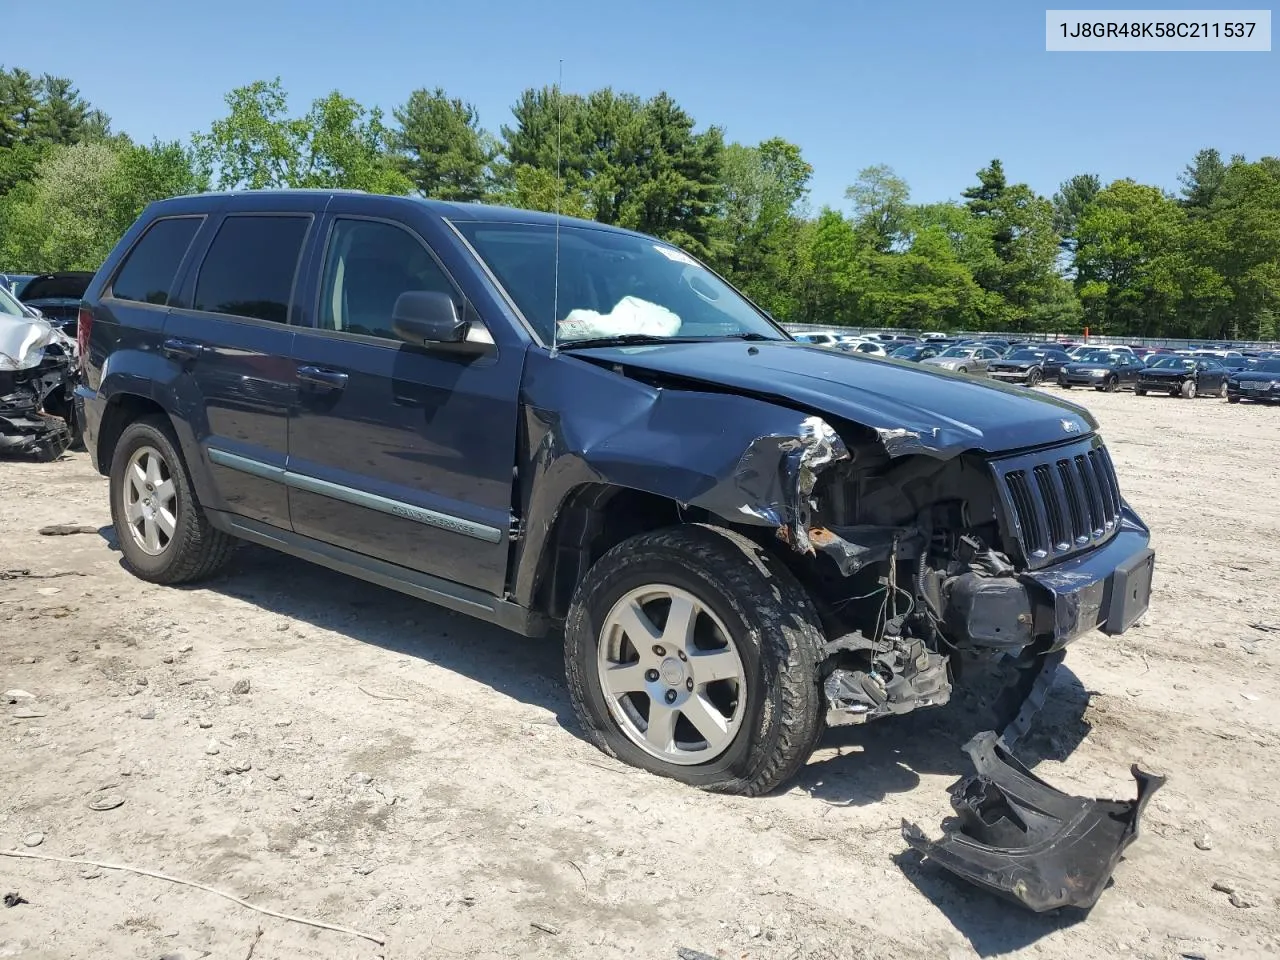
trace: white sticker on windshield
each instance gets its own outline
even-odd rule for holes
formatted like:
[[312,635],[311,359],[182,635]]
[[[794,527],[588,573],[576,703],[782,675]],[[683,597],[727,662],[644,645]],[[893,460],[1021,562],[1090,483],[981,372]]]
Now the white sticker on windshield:
[[654,249],[658,252],[672,261],[689,265],[696,266],[697,262],[687,254],[677,249],[656,244],[654,244]]

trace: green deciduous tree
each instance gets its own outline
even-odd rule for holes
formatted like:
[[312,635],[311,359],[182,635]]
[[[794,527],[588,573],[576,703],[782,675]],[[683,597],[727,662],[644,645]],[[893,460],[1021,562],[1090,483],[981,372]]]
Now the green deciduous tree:
[[229,115],[214,122],[208,132],[193,135],[194,153],[220,189],[284,187],[361,189],[372,192],[400,194],[409,193],[414,184],[399,169],[390,151],[391,137],[377,108],[367,109],[336,91],[314,101],[306,115],[290,117],[286,92],[278,78],[272,82],[260,81],[234,90],[226,96]]
[[845,196],[852,203],[855,221],[860,231],[874,248],[882,252],[888,251],[901,237],[906,225],[909,202],[909,186],[888,165],[877,165],[863,169],[855,182],[846,189]]
[[[1209,289],[1188,290],[1192,266],[1186,255],[1187,213],[1160,189],[1121,179],[1102,190],[1081,216],[1078,223],[1077,282],[1087,321],[1091,328],[1118,335],[1152,336],[1175,325],[1179,317],[1187,315],[1188,299],[1207,295]],[[1195,280],[1211,284],[1211,278],[1200,277]]]
[[147,204],[154,200],[202,189],[207,185],[194,170],[191,155],[181,144],[164,142],[140,147],[119,139],[52,147],[37,168],[35,178],[20,185],[0,202],[0,262],[15,264],[29,270],[96,269]]
[[773,138],[753,147],[733,143],[726,148],[721,163],[721,211],[713,224],[711,246],[717,253],[716,266],[753,299],[778,316],[793,316],[800,309],[795,281],[805,268],[800,255],[803,206],[813,168],[804,160],[799,147],[780,138]]

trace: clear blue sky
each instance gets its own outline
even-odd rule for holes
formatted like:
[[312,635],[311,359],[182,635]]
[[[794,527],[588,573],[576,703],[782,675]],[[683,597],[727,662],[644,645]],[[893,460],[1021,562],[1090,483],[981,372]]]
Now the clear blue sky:
[[469,2],[228,0],[213,5],[131,0],[102,3],[45,0],[6,4],[4,64],[72,77],[84,94],[136,140],[185,138],[223,113],[223,93],[235,86],[280,75],[299,113],[317,96],[334,89],[388,112],[416,87],[440,87],[477,105],[483,124],[496,132],[522,88],[554,82],[559,58],[564,58],[565,89],[582,93],[606,85],[648,96],[664,88],[702,125],[720,124],[729,139],[751,144],[776,134],[799,144],[815,169],[812,202],[843,205],[843,189],[863,166],[886,162],[907,179],[918,202],[956,197],[992,157],[1000,156],[1010,177],[1049,195],[1069,175],[1092,170],[1107,180],[1127,176],[1173,189],[1184,164],[1204,145],[1253,158],[1280,154],[1280,53],[1045,53],[1043,3],[810,0],[649,0],[638,4],[590,0],[473,0]]

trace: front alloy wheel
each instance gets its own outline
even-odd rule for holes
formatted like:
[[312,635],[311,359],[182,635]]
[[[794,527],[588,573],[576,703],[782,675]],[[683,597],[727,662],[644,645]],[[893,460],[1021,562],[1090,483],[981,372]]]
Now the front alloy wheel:
[[595,561],[575,591],[564,625],[565,665],[571,700],[587,738],[603,751],[627,763],[710,791],[750,795],[767,792],[790,778],[805,763],[824,727],[825,709],[818,670],[825,642],[820,618],[808,594],[789,570],[754,542],[733,531],[701,524],[687,524],[636,535],[614,546]]
[[624,734],[645,752],[662,761],[683,765],[709,762],[724,753],[740,728],[747,695],[747,677],[732,637],[713,612],[687,590],[653,583],[628,592],[618,601],[605,619],[598,648],[597,670],[609,710]]

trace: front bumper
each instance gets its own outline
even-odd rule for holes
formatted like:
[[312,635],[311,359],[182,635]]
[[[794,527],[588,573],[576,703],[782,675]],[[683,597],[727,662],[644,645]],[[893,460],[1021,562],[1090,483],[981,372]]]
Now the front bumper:
[[1179,392],[1185,380],[1181,378],[1177,379],[1148,379],[1140,378],[1137,382],[1137,388],[1149,391],[1158,392]]
[[1059,649],[1085,633],[1098,629],[1109,635],[1117,635],[1126,631],[1145,614],[1149,606],[1155,555],[1149,544],[1149,534],[1134,514],[1126,508],[1120,531],[1105,544],[1089,552],[1068,558],[1052,566],[1020,575],[1020,579],[1031,596],[1036,635],[1052,639],[1052,649]]
[[988,369],[988,375],[994,379],[1011,382],[1024,382],[1031,376],[1031,371],[999,370],[994,370]]
[[1269,387],[1263,382],[1258,389],[1252,389],[1249,382],[1233,384],[1229,381],[1227,388],[1228,397],[1238,397],[1242,399],[1263,401],[1280,402],[1280,387]]
[[984,889],[1041,913],[1069,906],[1086,911],[1093,907],[1108,883],[1123,854],[1138,836],[1140,818],[1152,796],[1166,780],[1133,765],[1130,771],[1136,782],[1136,798],[1130,801],[1077,797],[1058,791],[1019,763],[991,732],[979,734],[964,747],[977,771],[951,787],[951,805],[957,816],[938,841],[930,840],[917,825],[902,820],[902,836],[910,847],[948,871]]
[[1069,373],[1064,371],[1059,374],[1058,379],[1058,383],[1063,384],[1089,386],[1097,386],[1102,385],[1108,374],[1087,374],[1076,372]]
[[1093,550],[1065,558],[1056,564],[1010,576],[995,577],[966,574],[952,580],[944,615],[959,643],[966,646],[1001,650],[1015,654],[1023,648],[1034,646],[1042,651],[1060,650],[1077,638],[1097,628],[1112,636],[1125,632],[1148,610],[1155,556],[1149,544],[1149,533],[1135,514],[1125,506],[1122,512],[1119,532]]

